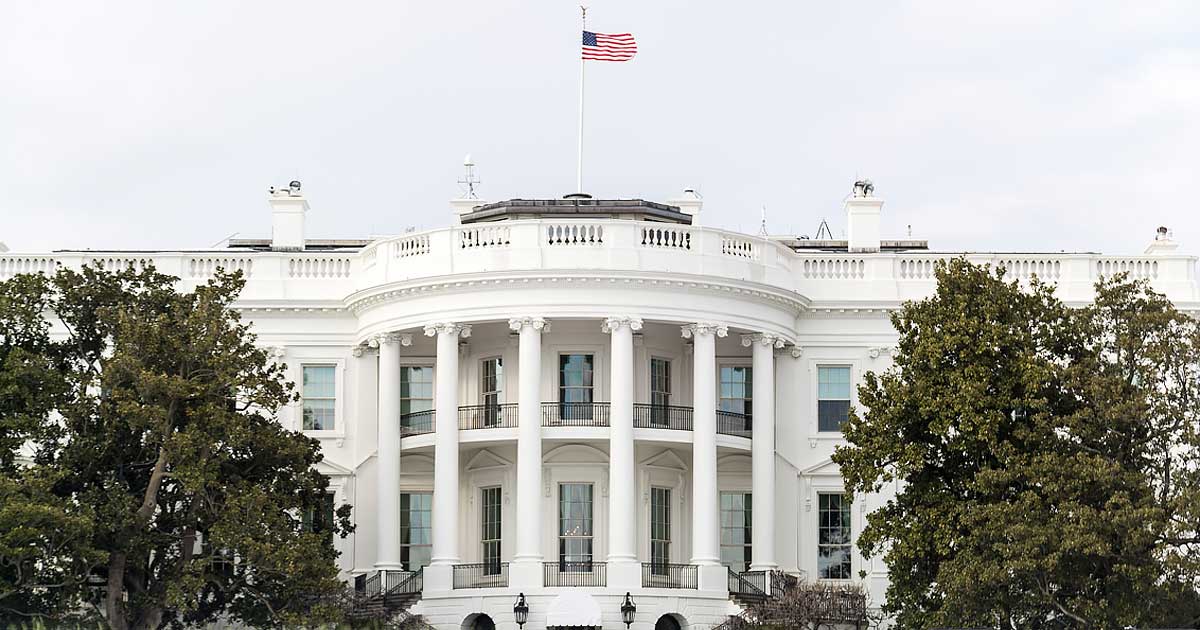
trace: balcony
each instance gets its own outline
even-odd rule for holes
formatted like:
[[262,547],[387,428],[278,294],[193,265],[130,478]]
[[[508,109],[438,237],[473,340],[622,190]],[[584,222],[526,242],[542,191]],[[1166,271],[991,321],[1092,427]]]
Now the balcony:
[[542,427],[609,427],[609,420],[610,402],[542,402]]
[[635,403],[633,407],[633,420],[635,428],[669,429],[689,431],[693,430],[693,411],[691,407],[659,405],[640,403]]
[[467,430],[497,428],[514,428],[518,426],[518,406],[515,402],[498,404],[463,406],[459,407],[459,430]]
[[749,415],[742,413],[719,410],[716,412],[717,418],[717,433],[719,434],[747,438],[752,438],[752,419]]
[[543,564],[543,582],[545,587],[606,587],[606,562],[549,562]]
[[660,563],[642,563],[642,588],[698,589],[698,570],[697,565]]
[[454,565],[452,574],[453,578],[452,585],[454,589],[497,588],[507,587],[509,583],[509,562],[486,562],[481,563]]
[[[574,403],[545,402],[541,404],[542,427],[609,427],[611,406],[609,402]],[[656,405],[636,402],[633,406],[633,424],[634,428],[693,431],[693,407]],[[501,404],[460,406],[458,410],[459,430],[470,430],[500,428],[516,428],[518,424],[518,403],[503,403]],[[742,413],[718,410],[716,414],[718,434],[746,438],[752,438],[752,417]],[[401,415],[401,433],[403,437],[433,433],[435,429],[435,410],[425,410]]]

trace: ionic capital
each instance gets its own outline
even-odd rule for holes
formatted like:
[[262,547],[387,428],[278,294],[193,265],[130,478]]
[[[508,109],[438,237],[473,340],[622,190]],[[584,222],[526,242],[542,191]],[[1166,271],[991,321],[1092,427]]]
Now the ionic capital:
[[714,335],[722,338],[727,336],[728,332],[728,326],[711,323],[697,323],[681,326],[682,337],[686,339],[700,336],[701,335]]
[[450,322],[441,322],[424,326],[424,332],[425,336],[432,337],[439,335],[450,335],[462,338],[469,338],[471,333],[471,326],[467,325]]
[[629,316],[609,316],[603,321],[602,330],[605,333],[610,333],[623,326],[629,327],[631,331],[640,331],[643,327],[643,319]]
[[803,352],[803,347],[796,345],[790,346],[790,353],[793,359],[798,359],[802,356]]
[[753,334],[745,334],[741,335],[741,345],[744,347],[749,347],[757,343],[773,348],[782,348],[785,344],[785,340],[780,336],[767,333],[755,333]]
[[386,344],[399,344],[402,346],[407,347],[412,345],[412,335],[409,333],[388,332],[377,334],[368,339],[368,345],[374,349]]
[[538,332],[549,332],[550,324],[545,318],[532,316],[526,316],[524,317],[517,317],[509,319],[508,324],[511,331],[520,332],[522,328],[529,327]]

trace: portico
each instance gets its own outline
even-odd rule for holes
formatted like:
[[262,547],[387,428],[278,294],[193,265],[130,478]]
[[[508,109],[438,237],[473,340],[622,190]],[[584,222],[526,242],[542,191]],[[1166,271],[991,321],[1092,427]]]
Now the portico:
[[[586,573],[588,585],[618,590],[642,587],[649,574],[687,573],[689,587],[704,591],[725,591],[727,569],[722,563],[718,457],[733,456],[751,461],[751,493],[768,492],[774,482],[773,435],[763,442],[759,433],[774,430],[774,352],[786,343],[780,334],[744,331],[730,338],[729,326],[710,322],[663,322],[626,314],[558,319],[523,314],[492,321],[442,322],[374,335],[368,343],[378,348],[379,504],[377,570],[412,572],[417,566],[400,561],[403,531],[400,504],[406,457],[432,457],[432,549],[423,577],[425,593],[455,590],[455,568],[486,562],[504,565],[504,586],[532,591]],[[498,529],[512,536],[497,543],[500,554],[486,560],[474,551],[481,542],[474,519],[461,517],[480,498],[462,476],[472,474],[465,460],[481,453],[511,463],[512,486],[500,482],[501,494],[514,504],[497,510],[512,522]],[[433,360],[432,422],[404,425],[401,417],[430,413],[412,410],[411,383],[400,375],[419,359]],[[722,360],[754,369],[753,391],[737,395],[756,400],[753,415],[730,410],[731,399],[718,396]],[[754,519],[754,568],[777,566],[773,554],[774,522]],[[588,519],[579,539],[564,534],[561,510],[578,508]],[[479,378],[490,360],[503,367],[502,377],[517,383],[481,384]],[[563,459],[564,447],[590,450],[577,462]],[[577,490],[586,494],[576,505],[558,495]],[[497,572],[498,566],[476,570]]]

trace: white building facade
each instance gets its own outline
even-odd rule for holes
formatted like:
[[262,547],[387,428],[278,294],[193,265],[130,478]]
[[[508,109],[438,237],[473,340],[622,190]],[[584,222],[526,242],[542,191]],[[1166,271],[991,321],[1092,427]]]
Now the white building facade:
[[[882,241],[878,224],[883,204],[865,183],[846,200],[846,241],[751,236],[703,227],[702,202],[693,192],[667,204],[575,198],[494,203],[456,199],[451,227],[375,240],[323,241],[305,238],[306,200],[296,184],[271,193],[272,239],[232,241],[227,249],[199,252],[62,252],[46,255],[0,253],[0,277],[100,261],[109,266],[149,264],[180,277],[185,288],[205,281],[218,268],[242,270],[248,282],[237,307],[297,384],[302,400],[280,413],[279,422],[321,440],[333,503],[351,503],[356,532],[335,542],[343,575],[363,589],[410,591],[404,604],[438,628],[516,628],[513,607],[520,593],[527,599],[530,628],[568,626],[622,628],[620,608],[627,592],[637,607],[633,628],[710,628],[741,610],[729,593],[747,583],[765,588],[764,571],[781,570],[813,579],[863,582],[876,606],[882,603],[888,577],[880,558],[862,558],[853,545],[869,514],[888,494],[847,499],[832,454],[864,373],[888,369],[897,337],[888,316],[905,302],[932,293],[934,262],[963,254],[930,252],[922,241]],[[1195,258],[1178,254],[1165,232],[1142,255],[1054,254],[964,254],[970,261],[1005,265],[1012,277],[1048,279],[1067,303],[1086,303],[1098,277],[1124,271],[1149,281],[1187,311],[1198,307]]]

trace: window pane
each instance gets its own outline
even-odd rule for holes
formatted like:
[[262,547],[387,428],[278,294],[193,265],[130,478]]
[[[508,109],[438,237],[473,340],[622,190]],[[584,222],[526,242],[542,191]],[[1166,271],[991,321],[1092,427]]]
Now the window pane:
[[818,430],[824,432],[836,432],[841,430],[843,424],[847,421],[850,405],[850,400],[820,400],[818,403]]
[[849,400],[851,396],[850,385],[850,367],[818,367],[818,399],[825,400]]

